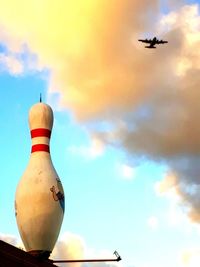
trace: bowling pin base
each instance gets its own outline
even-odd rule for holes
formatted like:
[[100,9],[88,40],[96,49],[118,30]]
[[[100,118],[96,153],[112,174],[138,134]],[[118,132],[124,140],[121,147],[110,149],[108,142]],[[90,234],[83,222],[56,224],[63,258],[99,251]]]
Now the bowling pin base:
[[43,260],[48,259],[51,253],[51,251],[39,250],[30,250],[32,251],[28,251],[28,253],[35,257],[39,258],[37,259],[41,259]]

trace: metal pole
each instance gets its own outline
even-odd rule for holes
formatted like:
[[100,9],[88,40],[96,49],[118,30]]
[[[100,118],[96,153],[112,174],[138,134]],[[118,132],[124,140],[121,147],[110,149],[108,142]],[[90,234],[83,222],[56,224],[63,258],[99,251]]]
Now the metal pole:
[[115,259],[85,259],[69,260],[52,260],[53,263],[70,263],[85,262],[110,262],[117,261],[117,262],[121,260],[121,258],[117,252],[116,250],[114,253],[115,254],[117,258]]

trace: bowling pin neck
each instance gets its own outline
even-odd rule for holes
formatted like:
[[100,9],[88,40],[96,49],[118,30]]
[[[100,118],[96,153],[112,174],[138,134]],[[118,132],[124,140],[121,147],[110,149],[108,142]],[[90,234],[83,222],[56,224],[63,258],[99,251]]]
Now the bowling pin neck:
[[51,132],[49,129],[43,128],[38,128],[31,130],[32,147],[31,152],[31,153],[40,152],[45,152],[50,153],[49,144],[50,140]]
[[51,107],[46,104],[42,103],[38,103],[31,107],[29,114],[29,123],[32,142],[32,146],[31,153],[41,152],[45,152],[49,153],[49,143],[51,135],[51,132],[53,124],[53,112],[51,108]]

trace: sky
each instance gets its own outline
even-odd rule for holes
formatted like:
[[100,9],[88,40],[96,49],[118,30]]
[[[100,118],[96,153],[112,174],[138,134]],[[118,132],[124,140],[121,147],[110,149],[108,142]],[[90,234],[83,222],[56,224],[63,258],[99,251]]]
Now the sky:
[[[29,161],[31,146],[31,142],[28,124],[28,113],[31,106],[38,102],[41,93],[44,102],[52,107],[54,114],[54,123],[51,141],[51,158],[64,187],[66,202],[66,210],[60,234],[52,255],[53,259],[111,257],[116,249],[123,260],[111,267],[198,267],[200,260],[200,129],[199,123],[200,107],[200,1],[150,0],[110,0],[44,1],[0,0],[0,90],[1,152],[0,156],[1,168],[0,218],[0,238],[18,247],[23,247],[16,224],[14,210],[14,203],[16,187]],[[168,44],[158,46],[157,49],[145,49],[143,44],[136,40],[143,38],[150,38],[155,36],[168,41]],[[110,266],[106,262],[103,267]]]

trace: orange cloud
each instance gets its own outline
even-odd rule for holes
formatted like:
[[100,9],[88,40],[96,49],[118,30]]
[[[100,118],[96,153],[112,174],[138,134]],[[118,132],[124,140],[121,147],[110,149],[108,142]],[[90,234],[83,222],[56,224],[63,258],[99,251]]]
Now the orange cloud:
[[109,1],[103,0],[69,1],[21,1],[0,1],[1,8],[0,13],[0,26],[2,33],[0,36],[0,40],[6,43],[11,49],[19,51],[24,43],[27,44],[30,50],[38,55],[40,62],[51,70],[50,91],[58,90],[62,96],[62,104],[70,108],[78,118],[82,118],[93,117],[118,105],[124,108],[129,104],[135,103],[144,94],[147,89],[148,79],[143,78],[144,73],[149,71],[152,62],[151,57],[146,61],[145,57],[138,56],[138,52],[132,43],[132,39],[138,39],[140,31],[148,29],[148,23],[152,14],[158,7],[158,1],[154,0],[146,5],[146,1],[118,0],[113,0]]
[[[177,187],[184,200],[190,207],[188,214],[195,221],[200,222],[199,175],[200,130],[199,121],[200,107],[199,103],[200,93],[198,89],[200,85],[200,55],[199,51],[200,39],[200,17],[198,11],[198,5],[187,5],[164,16],[159,15],[159,0],[146,1],[126,0],[104,0],[52,1],[48,0],[40,1],[6,1],[0,0],[0,40],[14,53],[21,53],[24,43],[34,53],[38,56],[39,66],[44,66],[50,68],[49,92],[59,92],[61,96],[61,105],[70,109],[74,116],[80,120],[105,118],[112,126],[112,130],[96,133],[97,138],[101,138],[106,142],[123,147],[130,155],[145,156],[155,160],[164,159],[178,179]],[[145,32],[151,32],[156,31],[170,42],[166,45],[154,51],[145,50],[137,41],[138,37],[146,36]],[[169,1],[173,4],[178,1]]]

